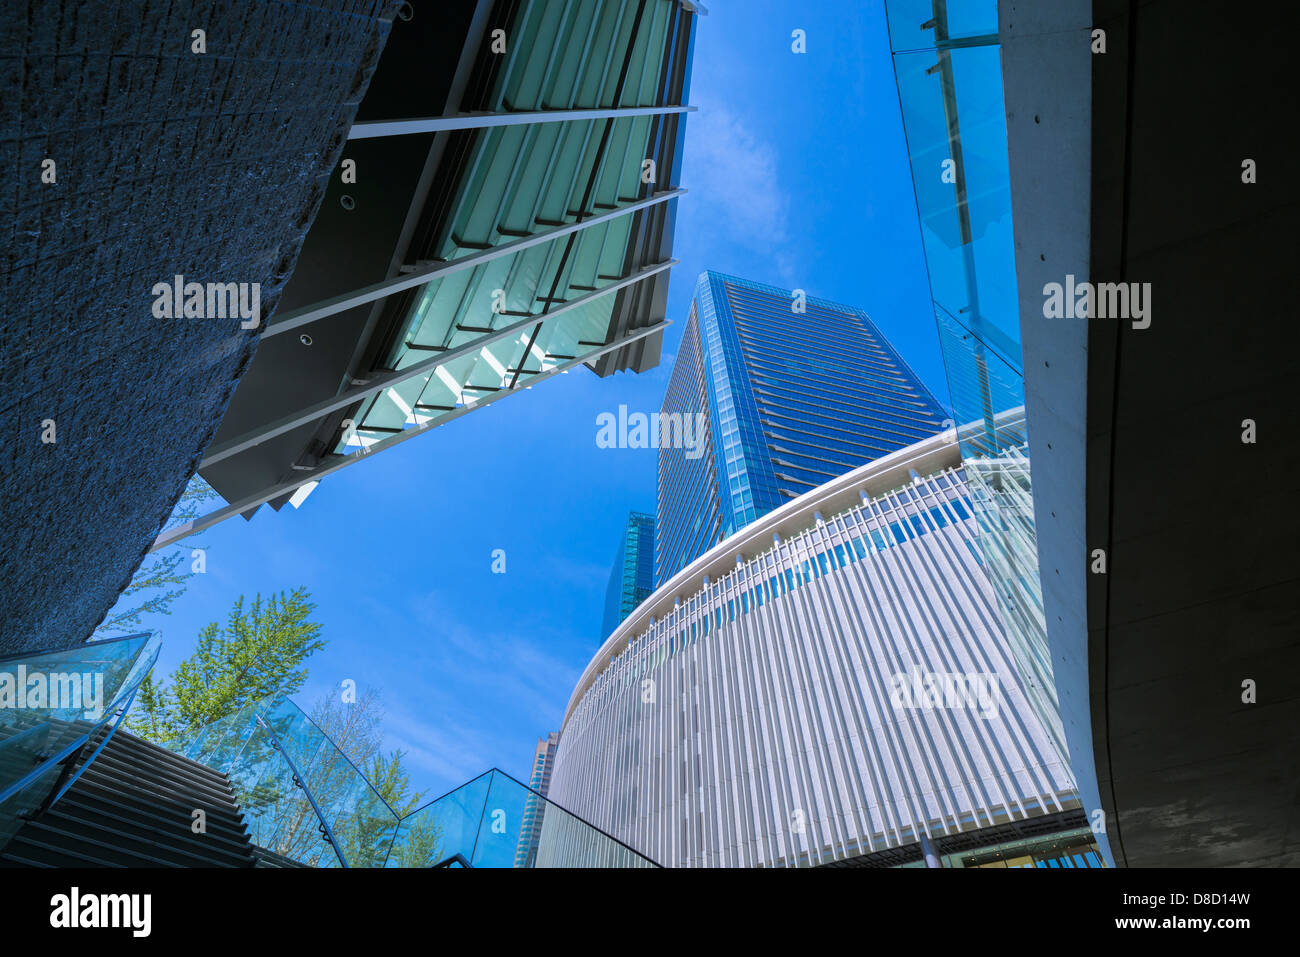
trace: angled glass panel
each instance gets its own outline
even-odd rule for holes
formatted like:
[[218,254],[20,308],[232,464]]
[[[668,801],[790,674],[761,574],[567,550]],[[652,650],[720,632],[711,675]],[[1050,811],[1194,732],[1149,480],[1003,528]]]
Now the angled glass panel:
[[1019,313],[1012,228],[1009,171],[999,46],[993,45],[934,52],[896,54],[894,60],[921,223],[922,236],[934,300],[1018,369],[1020,361]]
[[493,776],[489,773],[476,778],[408,815],[401,820],[387,863],[387,867],[432,867],[458,854],[468,860],[472,860]]
[[[1036,550],[1028,436],[1025,425],[1023,372],[1000,52],[995,3],[924,3],[896,0],[888,5],[892,47],[933,298],[971,506],[979,531],[979,561],[992,580],[1002,621],[1032,706],[1062,752],[1067,754],[1053,684]],[[918,45],[909,39],[916,28],[928,33],[932,42]],[[934,42],[946,36],[954,43]]]
[[891,48],[897,52],[934,48],[937,44],[935,23],[942,23],[942,34],[951,42],[987,36],[997,37],[998,28],[997,0],[886,0],[886,12],[890,34]]

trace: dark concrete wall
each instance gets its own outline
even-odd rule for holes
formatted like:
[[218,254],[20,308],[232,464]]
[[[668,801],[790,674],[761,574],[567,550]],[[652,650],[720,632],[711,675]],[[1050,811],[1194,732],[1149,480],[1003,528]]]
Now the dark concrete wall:
[[[7,4],[0,20],[0,258],[3,265],[0,335],[0,418],[6,441],[0,460],[0,653],[73,645],[86,639],[126,585],[192,474],[256,348],[258,332],[239,329],[239,319],[154,319],[152,285],[181,273],[190,282],[260,282],[263,325],[269,319],[318,207],[396,10],[397,0],[319,0],[315,3],[203,0],[31,0]],[[57,183],[42,183],[42,160],[56,160]],[[206,54],[191,52],[193,29],[206,30]],[[55,420],[56,443],[42,443],[42,421]]]
[[[1107,30],[1108,50],[1093,58],[1091,275],[1093,282],[1151,283],[1151,326],[1140,330],[1125,320],[1093,318],[1088,333],[1087,537],[1089,547],[1107,549],[1107,572],[1087,575],[1089,669],[1096,766],[1111,848],[1120,866],[1300,866],[1300,550],[1296,503],[1300,487],[1300,432],[1294,393],[1300,374],[1294,280],[1300,189],[1295,173],[1295,85],[1290,46],[1300,22],[1290,4],[1188,0],[1095,0],[1094,25]],[[1241,181],[1245,159],[1257,162],[1257,183]],[[1257,424],[1257,442],[1241,441],[1246,418]],[[1245,681],[1256,682],[1256,703],[1242,701]]]

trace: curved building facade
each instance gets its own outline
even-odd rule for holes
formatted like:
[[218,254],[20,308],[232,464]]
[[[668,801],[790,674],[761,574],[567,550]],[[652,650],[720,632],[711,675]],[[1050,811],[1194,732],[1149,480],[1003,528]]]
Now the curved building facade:
[[[842,476],[769,513],[695,560],[656,591],[608,638],[578,683],[566,712],[551,784],[551,799],[666,866],[799,866],[851,862],[877,865],[918,861],[923,851],[979,848],[1030,835],[1073,834],[1073,848],[1091,847],[1066,755],[1030,705],[985,571],[958,448],[949,433],[909,446]],[[541,856],[559,853],[543,832]]]

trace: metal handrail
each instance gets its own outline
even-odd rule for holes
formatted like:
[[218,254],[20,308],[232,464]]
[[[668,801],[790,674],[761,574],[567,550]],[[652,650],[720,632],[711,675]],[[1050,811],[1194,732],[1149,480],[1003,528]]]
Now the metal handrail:
[[[43,761],[32,770],[0,792],[0,804],[2,804],[15,794],[19,793],[40,777],[50,768],[64,760],[81,748],[89,738],[90,732],[81,735],[55,755]],[[51,723],[47,721],[36,727],[48,727]]]
[[334,835],[330,826],[305,781],[299,773],[295,764],[272,727],[260,713],[254,712],[256,722],[263,727],[270,737],[272,746],[282,754],[291,772],[294,784],[303,790],[316,814],[322,834],[334,850],[342,867],[349,868],[346,858]]
[[[107,745],[124,720],[130,710],[138,689],[133,690],[104,738],[91,754],[80,766],[63,785],[53,797],[44,804],[42,810],[52,807],[76,782],[84,771],[90,766]],[[96,734],[104,724],[100,724],[95,729]]]

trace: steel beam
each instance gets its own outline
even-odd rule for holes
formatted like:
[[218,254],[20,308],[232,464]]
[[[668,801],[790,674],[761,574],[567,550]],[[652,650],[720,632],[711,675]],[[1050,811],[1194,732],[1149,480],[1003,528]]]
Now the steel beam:
[[429,373],[450,361],[477,352],[489,343],[498,341],[524,329],[541,324],[669,269],[679,262],[673,259],[646,267],[629,277],[569,301],[548,313],[530,316],[495,330],[472,341],[395,372],[378,375],[362,385],[355,386],[327,399],[314,403],[211,448],[198,467],[200,471],[269,440],[400,383]]
[[349,141],[370,138],[547,123],[610,119],[692,112],[698,110],[696,106],[676,105],[601,109],[597,108],[489,113],[468,113],[434,117],[387,121],[365,121],[354,124],[348,135]]
[[687,192],[683,187],[656,193],[645,199],[569,224],[473,253],[448,262],[435,264],[295,310],[285,313],[269,324],[262,334],[264,338],[296,329],[321,319],[389,296],[405,290],[425,285],[439,277],[501,258],[681,196]]

